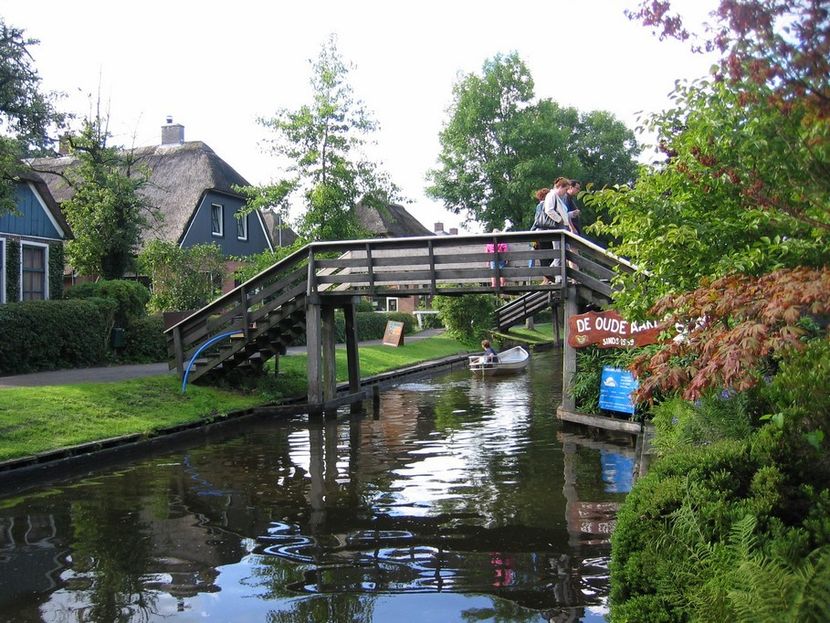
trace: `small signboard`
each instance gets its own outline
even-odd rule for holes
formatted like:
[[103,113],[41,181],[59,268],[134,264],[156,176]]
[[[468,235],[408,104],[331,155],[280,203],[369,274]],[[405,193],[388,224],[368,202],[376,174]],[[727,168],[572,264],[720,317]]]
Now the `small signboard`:
[[598,348],[631,348],[656,343],[663,327],[654,321],[649,321],[642,323],[632,322],[624,319],[614,310],[603,312],[590,312],[583,314],[571,316],[568,320],[568,344],[574,348],[580,348],[595,344]]
[[632,392],[638,388],[638,382],[634,377],[632,373],[626,370],[605,366],[602,371],[599,404],[600,408],[630,414],[634,414],[634,404],[631,396]]
[[396,347],[404,344],[404,326],[403,322],[389,320],[387,323],[383,339],[383,345],[395,346]]

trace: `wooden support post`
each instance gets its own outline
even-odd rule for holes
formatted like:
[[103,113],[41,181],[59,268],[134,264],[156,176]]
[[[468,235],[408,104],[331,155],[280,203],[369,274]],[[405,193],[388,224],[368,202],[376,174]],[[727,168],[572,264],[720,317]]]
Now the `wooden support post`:
[[355,298],[352,301],[344,306],[345,328],[349,389],[350,393],[357,393],[360,389],[360,369],[356,313]]
[[323,396],[324,401],[328,401],[333,400],[336,396],[335,330],[335,310],[333,305],[322,305],[321,309],[322,329],[321,339],[322,343],[322,366]]
[[309,299],[307,303],[306,316],[307,358],[308,400],[309,405],[320,405],[323,401],[323,384],[321,362],[321,336],[322,332],[321,321],[321,305],[317,302],[313,302]]
[[184,355],[182,341],[181,330],[180,326],[175,326],[173,329],[173,334],[174,354],[176,362],[176,368],[179,378],[183,378],[184,372]]
[[245,340],[247,341],[249,337],[250,327],[250,322],[248,305],[247,290],[244,285],[240,287],[240,302],[242,313],[241,322],[242,320],[242,329]]
[[564,313],[563,369],[562,388],[562,407],[567,410],[575,411],[575,401],[571,389],[576,371],[576,350],[568,344],[569,332],[569,320],[571,316],[578,314],[578,308],[576,298],[576,288],[572,286],[566,288],[571,291],[563,303]]

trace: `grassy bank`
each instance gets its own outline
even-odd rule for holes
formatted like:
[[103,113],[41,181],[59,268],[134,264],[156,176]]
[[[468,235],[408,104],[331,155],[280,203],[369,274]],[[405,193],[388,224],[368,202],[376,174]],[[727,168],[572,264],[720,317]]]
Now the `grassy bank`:
[[[264,391],[238,392],[189,384],[186,395],[180,394],[180,380],[171,374],[120,382],[6,389],[0,392],[0,460],[12,459],[93,441],[137,433],[146,434],[172,426],[205,420],[233,411],[258,405],[280,396],[303,395],[306,385],[305,375],[306,355],[297,355],[280,358],[280,376],[269,381]],[[378,346],[360,347],[361,376],[365,377],[424,361],[441,358],[465,351],[464,345],[443,335],[410,343],[400,348]],[[337,373],[339,381],[347,379],[345,351],[337,350]]]
[[505,333],[493,333],[497,338],[517,340],[532,344],[545,343],[550,342],[554,339],[553,332],[552,323],[541,323],[535,325],[535,329],[528,329],[523,326],[515,326],[511,328]]

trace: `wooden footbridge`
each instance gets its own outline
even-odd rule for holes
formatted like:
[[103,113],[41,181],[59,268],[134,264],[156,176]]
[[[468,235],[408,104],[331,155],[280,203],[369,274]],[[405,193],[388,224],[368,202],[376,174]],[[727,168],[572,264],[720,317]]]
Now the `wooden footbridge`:
[[[565,231],[541,231],[455,236],[436,236],[310,243],[166,330],[171,368],[175,368],[185,383],[247,367],[260,368],[268,358],[282,355],[295,338],[305,332],[308,352],[308,402],[321,408],[335,399],[335,309],[344,310],[350,392],[357,393],[361,387],[355,305],[359,297],[395,297],[409,295],[458,295],[472,293],[491,293],[517,297],[500,308],[495,322],[502,330],[549,306],[564,305],[566,317],[584,303],[607,304],[614,293],[610,281],[617,270],[631,271],[634,267],[588,241]],[[486,244],[508,243],[508,252],[485,253]],[[530,248],[533,241],[542,243],[538,249]],[[551,283],[541,284],[546,276]]]

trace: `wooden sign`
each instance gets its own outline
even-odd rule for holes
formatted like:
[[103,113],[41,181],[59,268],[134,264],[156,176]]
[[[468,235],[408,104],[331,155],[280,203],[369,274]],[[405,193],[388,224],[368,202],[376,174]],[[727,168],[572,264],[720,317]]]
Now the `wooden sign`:
[[582,348],[594,344],[600,348],[631,348],[656,343],[659,335],[664,327],[653,321],[641,323],[626,321],[615,310],[605,312],[589,312],[585,314],[576,315],[569,317],[569,325],[568,344],[574,348]]
[[403,322],[393,321],[389,320],[387,323],[383,339],[383,345],[395,346],[396,347],[404,344],[404,326]]

